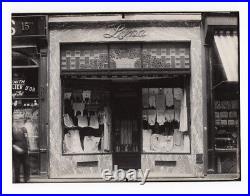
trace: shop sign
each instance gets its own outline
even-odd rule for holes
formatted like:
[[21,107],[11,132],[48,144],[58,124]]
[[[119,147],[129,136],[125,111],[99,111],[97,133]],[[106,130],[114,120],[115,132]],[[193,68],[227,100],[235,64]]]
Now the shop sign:
[[142,29],[143,30],[131,29],[127,28],[124,24],[119,24],[117,25],[111,25],[111,31],[109,33],[105,33],[104,36],[104,38],[115,38],[119,40],[122,40],[128,38],[141,38],[146,36],[146,31]]
[[34,87],[35,86],[27,85],[25,80],[23,79],[15,79],[17,80],[13,80],[12,85],[13,98],[14,97],[22,97],[30,95],[35,93],[36,92],[36,88]]
[[11,33],[12,37],[25,36],[45,36],[46,34],[46,20],[45,16],[26,16],[22,17],[12,17],[11,22]]

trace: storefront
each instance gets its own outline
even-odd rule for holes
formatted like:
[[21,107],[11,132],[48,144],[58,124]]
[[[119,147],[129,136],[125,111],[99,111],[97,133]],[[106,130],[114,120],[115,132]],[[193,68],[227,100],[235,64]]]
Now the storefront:
[[111,169],[117,164],[118,168],[129,169],[150,169],[149,178],[174,177],[200,177],[204,176],[203,116],[202,71],[205,67],[202,62],[201,14],[188,15],[189,20],[177,15],[175,20],[169,15],[153,15],[149,20],[147,15],[130,14],[126,15],[115,14],[111,16],[89,16],[49,17],[49,48],[50,52],[49,81],[49,93],[50,107],[49,115],[50,133],[49,137],[50,143],[49,178],[101,178],[102,169]]
[[225,14],[215,13],[206,13],[204,19],[205,38],[206,48],[206,52],[207,58],[206,62],[208,77],[208,83],[207,87],[208,93],[208,123],[209,130],[208,133],[208,173],[225,174],[223,175],[234,176],[231,178],[238,178],[240,175],[240,102],[239,65],[239,38],[238,17],[238,13]]
[[[88,14],[62,15],[50,14],[46,16],[13,16],[12,28],[17,23],[16,18],[29,19],[34,24],[38,23],[36,34],[44,30],[43,34],[24,36],[13,35],[13,125],[19,127],[30,123],[35,131],[31,133],[30,143],[34,144],[30,150],[31,157],[37,157],[33,173],[37,176],[45,176],[54,181],[62,179],[69,181],[73,179],[102,180],[102,172],[105,168],[111,170],[117,165],[121,170],[135,169],[150,170],[148,180],[181,179],[209,179],[208,176],[214,175],[213,180],[220,179],[234,180],[240,178],[240,129],[238,39],[238,15],[234,13],[223,14],[211,13],[124,13],[120,14]],[[30,23],[20,23],[24,31]]]
[[28,133],[29,153],[30,173],[32,178],[47,176],[47,164],[48,160],[47,141],[47,129],[48,125],[47,114],[47,76],[47,16],[41,15],[13,15],[11,23],[12,25],[11,29],[12,37],[12,108],[13,130],[25,127]]

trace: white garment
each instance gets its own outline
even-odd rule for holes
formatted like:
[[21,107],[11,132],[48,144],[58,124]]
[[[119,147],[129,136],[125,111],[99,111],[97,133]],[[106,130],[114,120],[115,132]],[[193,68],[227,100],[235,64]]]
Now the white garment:
[[165,110],[165,95],[163,94],[157,94],[156,97],[156,109],[159,110]]
[[150,110],[148,110],[148,121],[149,125],[152,125],[150,126],[155,125],[156,119],[156,110],[152,109]]
[[173,98],[173,93],[172,88],[164,88],[164,92],[166,101],[166,106],[169,107],[173,106],[174,102],[173,100],[174,96]]
[[181,103],[180,119],[180,126],[179,131],[184,132],[188,131],[188,123],[187,112],[186,97],[186,90],[184,89],[183,97]]
[[64,139],[64,152],[67,153],[82,153],[83,151],[81,145],[80,137],[79,132],[79,130],[70,130],[69,133],[65,134]]
[[110,107],[104,107],[103,117],[104,131],[104,150],[108,150],[109,152],[110,148],[110,144],[111,132],[111,112],[109,108]]
[[73,121],[72,120],[68,114],[64,114],[63,117],[64,115],[64,125],[67,127],[74,127]]
[[85,136],[84,139],[83,144],[84,148],[84,152],[98,152],[98,146],[100,141],[100,137],[89,136]]
[[174,136],[173,134],[174,140],[174,145],[177,146],[181,146],[183,143],[183,136],[182,131],[181,133],[178,129],[174,129]]
[[148,152],[150,151],[151,141],[152,130],[150,129],[146,129],[148,130],[143,130],[143,150],[144,152]]
[[84,128],[84,127],[88,127],[88,122],[87,115],[81,116],[80,115],[76,118],[78,118],[78,126]]
[[172,109],[168,110],[165,110],[165,117],[167,122],[170,122],[174,120],[174,117],[175,113],[173,112],[176,112]]
[[174,98],[178,100],[181,100],[183,96],[183,90],[180,88],[174,88]]
[[156,108],[156,100],[155,95],[149,95],[149,107],[152,108]]
[[83,112],[85,108],[85,103],[77,102],[73,103],[73,106],[72,107],[74,111],[74,115],[76,116],[76,112],[78,111],[82,113],[80,114],[83,115]]
[[158,134],[152,134],[151,139],[151,148],[153,151],[160,152],[167,152],[172,150],[173,146],[173,136],[165,136]]
[[166,121],[165,118],[165,110],[157,110],[157,121],[159,124],[160,125],[164,125],[165,121]]
[[99,129],[99,125],[98,118],[97,114],[93,114],[95,115],[91,115],[90,118],[89,127],[91,127],[95,129]]
[[89,90],[83,90],[82,95],[83,100],[87,99],[85,98],[90,99],[91,97],[91,91]]

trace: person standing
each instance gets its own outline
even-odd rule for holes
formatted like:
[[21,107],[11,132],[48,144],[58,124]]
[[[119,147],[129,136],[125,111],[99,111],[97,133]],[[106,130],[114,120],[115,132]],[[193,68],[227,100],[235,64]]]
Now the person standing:
[[24,182],[28,182],[30,174],[29,176],[30,169],[29,165],[28,148],[28,135],[26,127],[16,128],[13,127],[13,138],[12,145],[13,153],[14,173],[14,183],[20,183],[20,170],[22,166],[23,168],[24,178]]

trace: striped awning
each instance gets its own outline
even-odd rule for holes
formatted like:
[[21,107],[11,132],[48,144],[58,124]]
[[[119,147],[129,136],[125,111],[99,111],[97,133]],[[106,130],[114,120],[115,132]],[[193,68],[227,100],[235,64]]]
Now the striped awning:
[[239,78],[238,77],[238,36],[236,31],[216,31],[214,36],[215,46],[218,52],[218,55],[221,61],[227,80],[228,81],[233,82],[237,82]]

